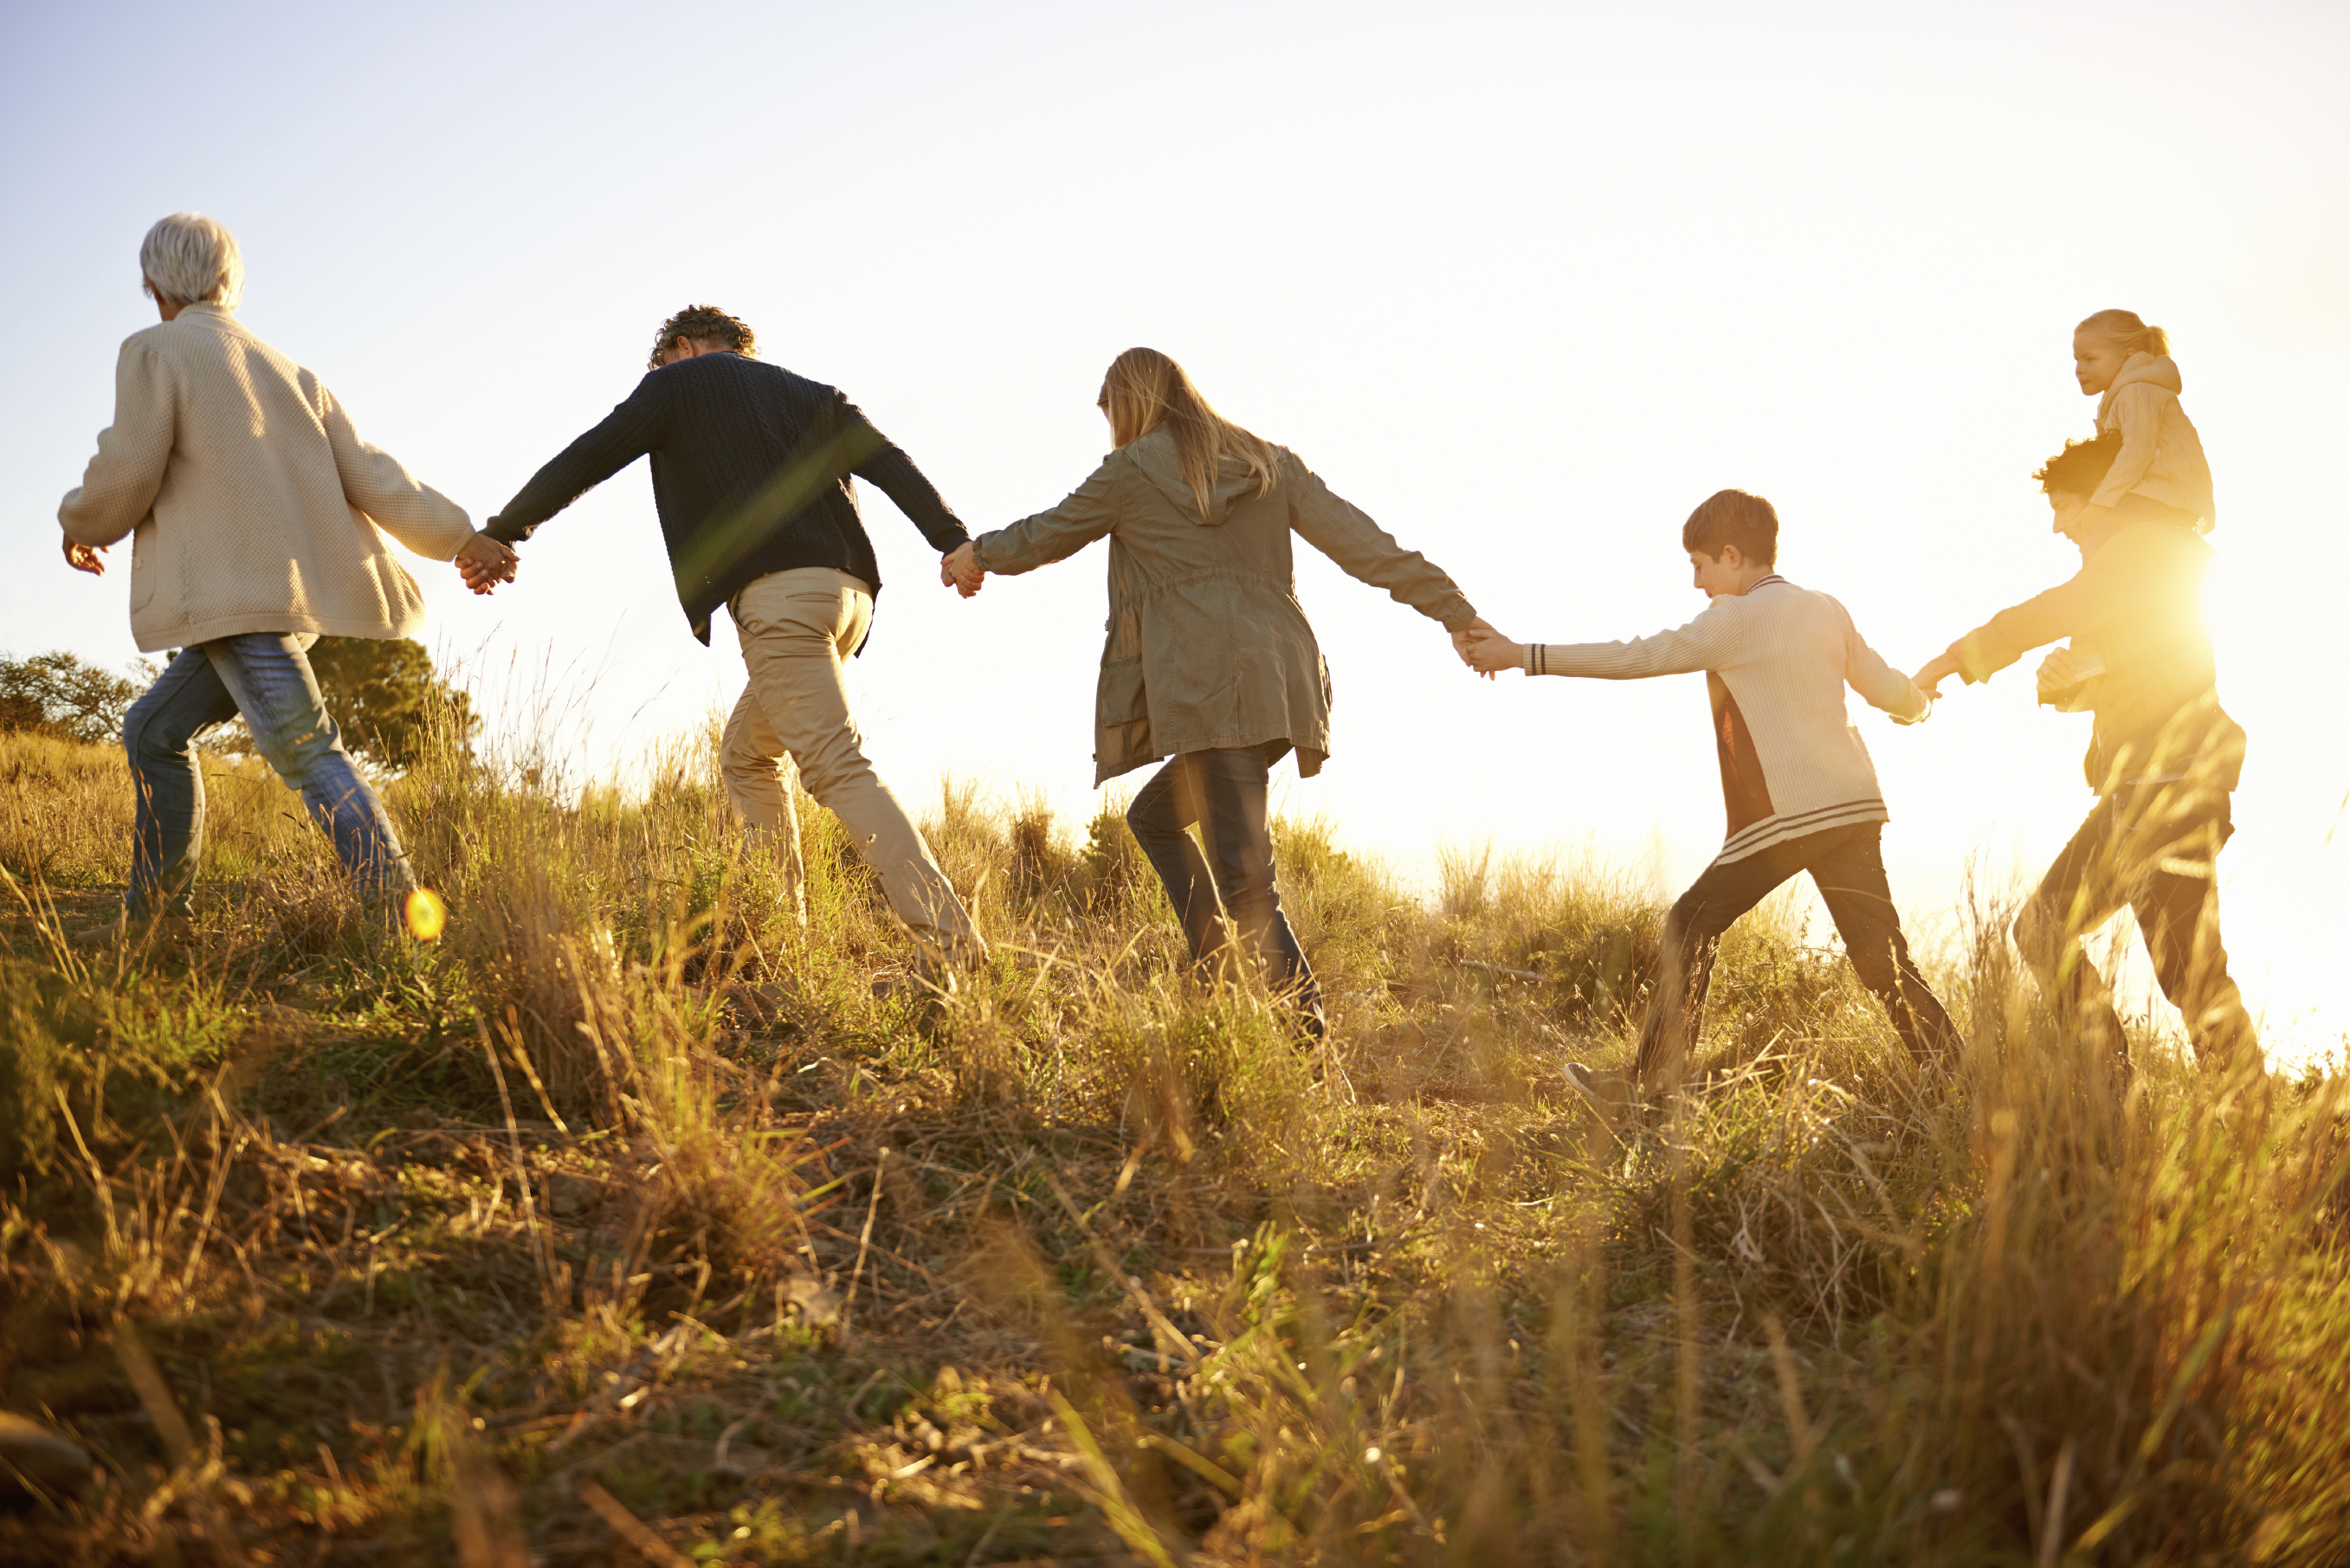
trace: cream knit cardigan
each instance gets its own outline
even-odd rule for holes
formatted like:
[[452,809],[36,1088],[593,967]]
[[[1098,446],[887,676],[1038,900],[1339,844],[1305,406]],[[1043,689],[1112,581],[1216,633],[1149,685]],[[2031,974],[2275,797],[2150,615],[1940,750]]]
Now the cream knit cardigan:
[[244,633],[272,632],[383,639],[405,637],[421,628],[425,611],[418,586],[390,552],[384,532],[428,559],[449,560],[473,532],[466,513],[358,435],[347,412],[314,374],[264,342],[218,306],[196,305],[124,340],[118,363],[115,417],[78,488],[67,494],[57,514],[67,537],[88,545],[109,545],[134,534],[130,589],[131,627],[139,648],[151,652]]

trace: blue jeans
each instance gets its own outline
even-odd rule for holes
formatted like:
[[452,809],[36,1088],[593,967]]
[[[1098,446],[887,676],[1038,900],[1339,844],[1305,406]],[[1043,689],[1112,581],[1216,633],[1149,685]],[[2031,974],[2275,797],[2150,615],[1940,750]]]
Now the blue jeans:
[[[1209,749],[1176,755],[1145,784],[1130,805],[1126,817],[1184,926],[1197,971],[1212,975],[1226,944],[1223,919],[1227,913],[1268,981],[1297,1006],[1305,1033],[1317,1037],[1323,1033],[1323,1012],[1317,982],[1282,909],[1267,820],[1269,766],[1287,747]],[[1205,857],[1185,829],[1196,824],[1208,850]]]
[[201,762],[189,742],[202,728],[243,715],[256,746],[330,837],[340,861],[369,900],[412,886],[404,853],[377,795],[346,753],[306,656],[313,636],[257,633],[225,638],[184,649],[125,714],[124,739],[136,794],[132,865],[124,905],[133,920],[186,912],[203,846],[204,798]]

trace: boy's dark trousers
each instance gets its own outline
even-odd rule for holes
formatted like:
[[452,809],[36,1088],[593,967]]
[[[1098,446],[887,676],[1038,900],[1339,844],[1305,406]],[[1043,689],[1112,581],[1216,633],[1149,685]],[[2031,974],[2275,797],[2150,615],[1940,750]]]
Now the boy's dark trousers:
[[1658,984],[1645,1022],[1635,1072],[1645,1085],[1669,1085],[1680,1077],[1702,1013],[1718,943],[1736,919],[1799,872],[1809,871],[1823,898],[1857,974],[1886,1007],[1903,1042],[1920,1062],[1950,1062],[1960,1044],[1957,1031],[1911,960],[1889,892],[1879,846],[1882,825],[1868,822],[1786,840],[1737,860],[1711,864],[1673,906],[1666,920]]
[[2257,1036],[2228,968],[2219,924],[2216,855],[2232,833],[2230,796],[2190,783],[2124,784],[2100,800],[2051,867],[2014,923],[2017,947],[2068,1023],[2126,1059],[2126,1043],[2105,981],[2082,948],[2081,939],[2126,906],[2134,912],[2163,992],[2179,1010],[2199,1063],[2222,1066],[2243,1052],[2257,1053]]

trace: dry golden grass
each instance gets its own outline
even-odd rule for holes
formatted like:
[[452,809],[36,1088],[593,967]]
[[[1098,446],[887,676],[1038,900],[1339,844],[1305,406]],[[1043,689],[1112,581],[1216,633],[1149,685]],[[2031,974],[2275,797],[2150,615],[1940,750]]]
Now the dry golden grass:
[[1300,1053],[1258,994],[1183,981],[1180,935],[1115,813],[1081,826],[950,787],[930,827],[998,956],[931,1031],[870,987],[905,956],[873,885],[824,814],[806,806],[812,928],[779,918],[773,869],[745,856],[701,736],[656,757],[647,790],[556,795],[533,770],[434,764],[395,783],[387,798],[452,921],[430,950],[375,932],[348,908],[321,845],[265,774],[214,763],[213,846],[194,933],[171,945],[78,954],[57,933],[101,919],[122,867],[129,786],[112,753],[0,737],[0,860],[11,917],[0,959],[0,1403],[70,1430],[99,1459],[90,1486],[0,1511],[0,1559],[57,1562],[1513,1563],[2335,1563],[2350,1513],[2336,1415],[2350,1389],[2340,1081],[2199,1076],[2148,1035],[2127,1088],[2052,1025],[1987,912],[1938,978],[1973,1047],[1955,1077],[1921,1083],[1850,971],[1766,912],[1726,944],[1706,1046],[1743,1064],[1648,1122],[1605,1123],[1565,1092],[1565,1059],[1622,1060],[1654,965],[1656,908],[1603,872],[1562,861],[1452,855],[1435,909],[1414,903],[1306,822],[1278,828],[1292,911],[1333,1002],[1333,1044]]

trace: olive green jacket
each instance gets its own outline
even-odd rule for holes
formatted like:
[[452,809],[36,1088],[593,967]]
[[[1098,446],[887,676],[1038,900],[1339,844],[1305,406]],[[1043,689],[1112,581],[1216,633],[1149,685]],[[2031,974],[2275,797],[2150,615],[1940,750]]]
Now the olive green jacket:
[[1334,494],[1294,453],[1280,448],[1274,485],[1263,495],[1239,459],[1222,458],[1206,517],[1182,479],[1171,435],[1160,429],[1118,450],[1062,504],[975,540],[976,562],[988,572],[1014,576],[1064,558],[1105,535],[1110,537],[1107,632],[1097,690],[1097,784],[1170,755],[1287,741],[1297,751],[1300,774],[1312,776],[1329,753],[1329,671],[1295,592],[1292,529],[1351,575],[1456,630],[1476,615],[1451,578],[1416,552],[1406,551],[1368,516]]

